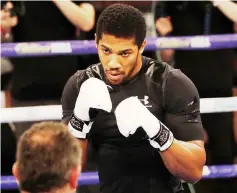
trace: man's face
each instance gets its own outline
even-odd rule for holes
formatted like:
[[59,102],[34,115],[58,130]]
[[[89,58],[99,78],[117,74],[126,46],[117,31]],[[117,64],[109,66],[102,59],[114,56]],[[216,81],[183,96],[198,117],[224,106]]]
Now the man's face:
[[142,65],[141,54],[144,48],[145,43],[144,43],[139,50],[138,47],[135,43],[135,38],[118,38],[112,35],[104,34],[103,34],[101,39],[99,41],[97,46],[98,48],[98,52],[100,60],[103,66],[105,71],[105,75],[107,80],[110,84],[115,85],[119,84],[129,79],[135,75],[140,69]]

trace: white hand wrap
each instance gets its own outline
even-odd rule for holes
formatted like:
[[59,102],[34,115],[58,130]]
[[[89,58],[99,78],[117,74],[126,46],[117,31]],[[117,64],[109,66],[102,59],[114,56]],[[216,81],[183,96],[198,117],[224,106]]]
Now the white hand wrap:
[[150,143],[153,147],[158,149],[161,151],[163,151],[170,147],[173,141],[173,136],[172,132],[157,119],[139,100],[137,97],[129,97],[121,102],[117,107],[115,111],[115,114],[119,131],[123,136],[128,137],[131,133],[131,135],[134,134],[139,127],[142,127],[148,136]]
[[85,139],[91,128],[95,117],[91,117],[90,114],[90,110],[92,110],[97,111],[102,110],[109,112],[112,110],[112,104],[107,86],[104,82],[96,78],[90,78],[84,82],[81,86],[75,105],[74,112],[71,117],[68,126],[70,131],[72,135],[78,138],[82,138]]

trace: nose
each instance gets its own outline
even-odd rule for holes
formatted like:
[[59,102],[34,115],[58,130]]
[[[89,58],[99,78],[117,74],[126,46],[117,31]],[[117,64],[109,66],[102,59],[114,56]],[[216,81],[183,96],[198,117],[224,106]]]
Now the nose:
[[117,69],[121,67],[121,66],[115,54],[111,54],[109,60],[108,66],[113,69],[116,69],[117,67]]

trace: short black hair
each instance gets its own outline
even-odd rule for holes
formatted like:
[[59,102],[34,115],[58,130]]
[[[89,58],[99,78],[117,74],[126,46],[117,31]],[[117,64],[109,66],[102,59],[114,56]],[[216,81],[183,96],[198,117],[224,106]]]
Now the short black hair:
[[105,34],[114,35],[115,37],[122,38],[130,38],[135,37],[135,42],[139,48],[140,48],[146,36],[146,25],[145,20],[142,13],[136,8],[132,6],[125,4],[116,3],[109,6],[102,12],[98,19],[96,29],[96,42],[98,43],[104,33]]

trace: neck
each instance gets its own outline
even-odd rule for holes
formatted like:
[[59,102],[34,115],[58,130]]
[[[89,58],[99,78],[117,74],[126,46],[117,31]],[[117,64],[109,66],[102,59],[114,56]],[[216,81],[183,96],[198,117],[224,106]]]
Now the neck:
[[133,77],[141,70],[142,66],[142,55],[139,54],[137,57],[137,62],[131,74],[130,73],[130,78],[128,79],[131,79]]
[[61,188],[55,189],[53,189],[49,191],[43,192],[39,192],[35,191],[31,192],[21,191],[21,193],[74,193],[77,191],[75,189],[71,189],[68,185]]

